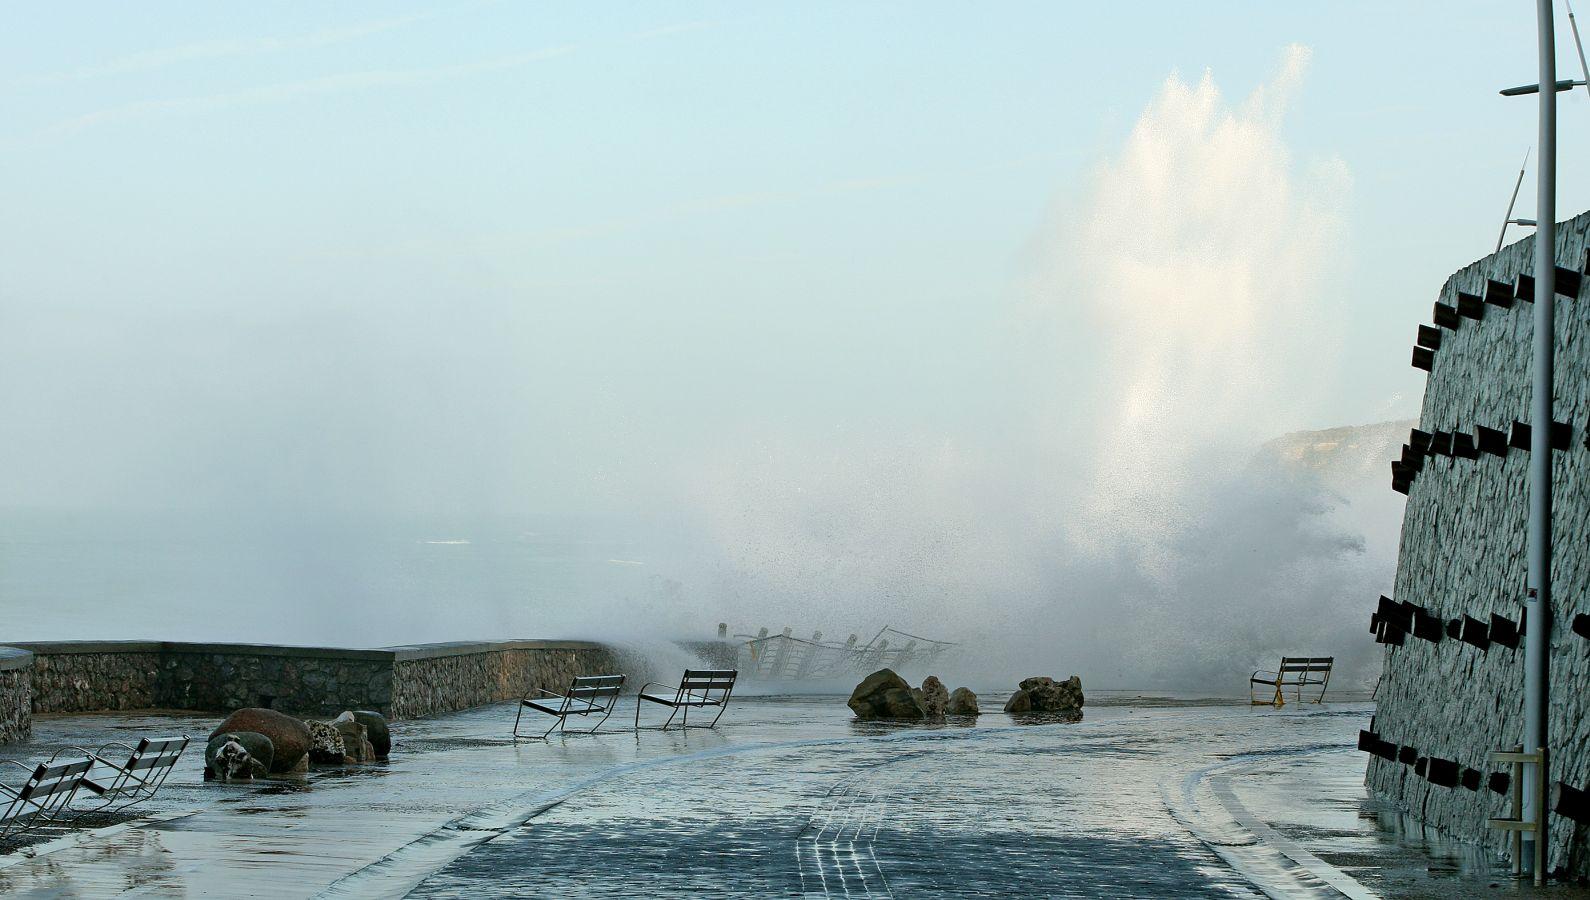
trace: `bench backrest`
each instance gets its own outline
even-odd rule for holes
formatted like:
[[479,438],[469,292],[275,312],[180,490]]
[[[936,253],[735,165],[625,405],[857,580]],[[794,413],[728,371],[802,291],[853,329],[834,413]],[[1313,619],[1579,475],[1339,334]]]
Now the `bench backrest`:
[[685,670],[679,686],[681,693],[718,700],[726,699],[732,691],[739,672],[732,670]]
[[1297,657],[1283,657],[1278,672],[1284,674],[1289,673],[1326,672],[1330,671],[1333,665],[1333,657],[1313,657],[1309,658]]
[[585,701],[593,706],[605,707],[604,701],[617,697],[623,686],[626,676],[620,675],[579,676],[573,679],[567,694],[571,700]]

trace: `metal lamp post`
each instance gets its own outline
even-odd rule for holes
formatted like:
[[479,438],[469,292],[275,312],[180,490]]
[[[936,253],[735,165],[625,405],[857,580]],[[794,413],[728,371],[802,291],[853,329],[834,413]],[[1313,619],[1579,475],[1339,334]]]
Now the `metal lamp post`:
[[[1537,227],[1534,264],[1535,280],[1531,449],[1529,467],[1528,564],[1526,607],[1523,752],[1541,755],[1548,744],[1549,650],[1551,598],[1554,353],[1556,88],[1553,0],[1537,0],[1538,102]],[[1546,811],[1538,808],[1547,775],[1547,758],[1542,754],[1534,765],[1524,768],[1524,820],[1538,822],[1537,830],[1525,833],[1523,860],[1536,860],[1535,842],[1549,848]],[[1544,880],[1544,871],[1532,871],[1537,884]]]
[[1542,849],[1549,846],[1546,810],[1539,808],[1548,772],[1549,650],[1551,598],[1554,351],[1556,93],[1586,83],[1556,79],[1553,0],[1537,0],[1538,82],[1500,92],[1507,97],[1538,92],[1537,227],[1534,262],[1535,287],[1527,542],[1527,559],[1523,753],[1537,760],[1523,768],[1522,821],[1536,823],[1536,830],[1524,832],[1520,864],[1540,884],[1546,874],[1535,867],[1537,841]]

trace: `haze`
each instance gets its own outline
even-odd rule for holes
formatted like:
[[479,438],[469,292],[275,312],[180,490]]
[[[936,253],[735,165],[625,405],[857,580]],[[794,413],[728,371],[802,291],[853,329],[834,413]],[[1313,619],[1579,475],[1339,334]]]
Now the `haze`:
[[[1360,633],[1376,593],[1389,591],[1399,511],[1378,468],[1348,488],[1254,458],[1260,443],[1293,431],[1412,418],[1423,386],[1406,350],[1445,273],[1489,251],[1532,127],[1532,106],[1494,96],[1533,73],[1530,21],[1486,4],[1334,4],[1324,9],[1216,5],[806,5],[781,10],[730,4],[612,8],[348,3],[335,6],[24,7],[0,39],[0,423],[0,608],[56,611],[18,638],[153,637],[376,644],[506,636],[707,636],[717,622],[861,632],[884,624],[969,641],[987,673],[1076,670],[1114,685],[1219,683],[1286,645],[1282,616],[1318,621],[1322,641],[1365,672],[1375,663]],[[1562,143],[1587,137],[1590,101],[1566,96]],[[1590,185],[1570,166],[1558,187],[1563,210],[1583,208]]]

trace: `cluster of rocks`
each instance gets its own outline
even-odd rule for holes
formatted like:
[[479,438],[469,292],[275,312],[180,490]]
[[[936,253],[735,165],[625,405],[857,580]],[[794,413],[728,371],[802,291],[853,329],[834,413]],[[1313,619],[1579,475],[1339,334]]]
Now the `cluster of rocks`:
[[928,676],[919,688],[913,688],[893,670],[886,668],[870,674],[855,688],[847,704],[859,719],[941,720],[948,716],[978,716],[979,710],[976,696],[969,688],[959,687],[952,692],[935,676]]
[[[919,688],[913,688],[893,670],[885,668],[869,675],[855,688],[847,703],[858,719],[935,720],[959,716],[974,717],[979,714],[978,698],[969,688],[961,687],[950,692],[936,676],[928,676]],[[1004,707],[1005,712],[1015,714],[1039,714],[1065,721],[1081,721],[1084,700],[1080,678],[1074,675],[1062,682],[1049,677],[1034,677],[1023,680]]]
[[1007,702],[1003,710],[1008,713],[1039,713],[1056,715],[1067,721],[1081,721],[1084,698],[1079,676],[1074,675],[1060,683],[1049,677],[1034,677],[1023,680]]
[[205,780],[235,781],[270,775],[307,771],[309,764],[351,764],[386,758],[390,754],[391,740],[387,721],[380,713],[365,710],[345,711],[330,721],[303,720],[266,708],[243,708],[231,714],[210,735],[205,755]]

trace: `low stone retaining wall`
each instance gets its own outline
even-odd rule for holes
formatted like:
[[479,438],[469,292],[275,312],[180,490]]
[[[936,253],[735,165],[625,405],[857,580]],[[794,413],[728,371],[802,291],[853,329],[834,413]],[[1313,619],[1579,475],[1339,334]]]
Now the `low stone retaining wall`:
[[159,642],[42,642],[15,645],[33,653],[32,710],[36,713],[130,710],[157,708],[156,683],[160,670],[163,647]]
[[397,655],[393,669],[392,718],[413,718],[519,698],[536,689],[566,691],[572,678],[585,674],[606,674],[620,671],[614,653],[603,645],[587,642],[524,641],[486,644],[445,644],[396,649]]
[[372,709],[394,719],[432,715],[520,697],[535,687],[562,691],[574,675],[619,672],[615,654],[603,644],[577,641],[512,641],[504,642],[440,644],[378,649],[359,649],[161,642],[38,642],[0,650],[0,742],[27,736],[33,714],[162,708],[222,712],[259,705],[305,716],[331,715],[346,709]]
[[334,715],[348,709],[372,709],[389,716],[393,690],[393,655],[392,651],[229,645],[206,647],[172,645],[165,654],[155,696],[156,706],[164,708],[226,710],[259,706],[305,715]]
[[24,650],[0,647],[0,743],[8,743],[25,740],[31,736],[32,726],[31,698],[32,694],[34,655]]

